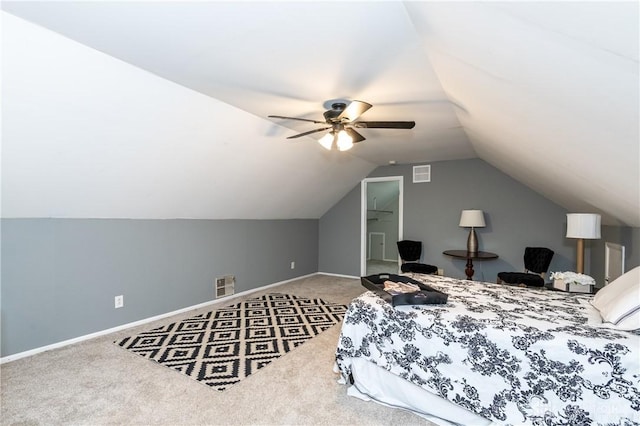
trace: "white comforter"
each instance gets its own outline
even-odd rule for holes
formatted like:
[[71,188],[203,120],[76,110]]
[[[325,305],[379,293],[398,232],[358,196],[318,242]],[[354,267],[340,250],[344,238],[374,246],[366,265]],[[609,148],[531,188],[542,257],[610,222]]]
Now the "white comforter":
[[446,305],[403,306],[394,308],[371,292],[366,292],[351,303],[345,317],[336,355],[338,367],[345,378],[349,378],[351,359],[365,359],[433,393],[498,424],[571,425],[640,424],[640,333],[620,331],[597,327],[597,312],[588,302],[592,296],[539,289],[528,289],[424,275],[415,278],[450,295]]

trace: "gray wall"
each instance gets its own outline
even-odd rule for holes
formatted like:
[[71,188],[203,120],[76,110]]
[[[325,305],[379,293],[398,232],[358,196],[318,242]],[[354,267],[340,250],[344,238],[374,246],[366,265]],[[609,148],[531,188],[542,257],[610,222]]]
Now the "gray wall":
[[[423,240],[423,261],[442,267],[448,276],[464,278],[464,261],[451,259],[441,253],[446,249],[465,249],[468,230],[458,226],[461,211],[465,209],[482,209],[485,213],[486,227],[477,229],[480,249],[496,253],[500,256],[498,260],[475,262],[475,279],[494,282],[499,271],[519,271],[523,269],[523,253],[526,246],[547,246],[556,252],[550,270],[555,271],[575,270],[575,242],[565,238],[566,226],[566,210],[523,185],[480,159],[433,162],[431,183],[412,184],[412,165],[384,166],[373,171],[369,177],[393,176],[404,176],[404,238]],[[320,219],[320,250],[319,265],[320,271],[360,276],[360,186],[358,185]]]
[[360,266],[361,198],[360,184],[353,188],[346,196],[321,217],[319,224],[319,252],[318,267],[320,272],[357,276],[360,276]]
[[[214,278],[226,274],[236,275],[236,293],[318,271],[318,220],[125,220],[75,219],[2,219],[1,355],[5,356],[103,330],[212,300]],[[114,309],[114,296],[124,294],[124,308]],[[296,261],[296,269],[290,270],[290,261]]]

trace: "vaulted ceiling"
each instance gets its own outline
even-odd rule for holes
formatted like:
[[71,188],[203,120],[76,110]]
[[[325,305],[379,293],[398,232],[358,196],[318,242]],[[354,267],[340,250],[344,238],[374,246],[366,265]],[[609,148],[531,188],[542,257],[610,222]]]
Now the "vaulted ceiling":
[[[256,2],[218,2],[4,1],[3,8],[3,88],[2,217],[251,218],[318,218],[379,164],[428,162],[479,157],[570,211],[602,212],[605,223],[640,226],[639,7],[637,2]],[[266,118],[271,114],[320,120],[333,101],[356,99],[374,104],[361,118],[368,120],[416,120],[413,130],[360,129],[366,139],[347,152],[327,152],[315,142],[323,133],[290,140],[285,137],[316,128],[313,123]]]

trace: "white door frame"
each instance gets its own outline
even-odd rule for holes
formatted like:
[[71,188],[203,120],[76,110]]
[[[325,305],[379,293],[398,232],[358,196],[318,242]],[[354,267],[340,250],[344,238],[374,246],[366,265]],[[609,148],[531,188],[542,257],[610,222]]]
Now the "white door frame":
[[[367,227],[367,183],[373,182],[398,181],[399,188],[398,211],[398,239],[402,241],[403,235],[403,176],[390,176],[388,177],[366,178],[362,180],[361,185],[361,276],[365,276],[367,269],[367,246],[368,242]],[[398,255],[398,265],[400,265],[400,259]]]

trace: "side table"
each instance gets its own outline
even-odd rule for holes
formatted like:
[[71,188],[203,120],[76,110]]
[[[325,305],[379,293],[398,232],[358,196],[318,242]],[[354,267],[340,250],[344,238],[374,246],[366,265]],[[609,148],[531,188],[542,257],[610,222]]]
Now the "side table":
[[466,259],[466,264],[465,273],[468,280],[472,280],[474,274],[473,263],[473,259],[480,260],[486,260],[497,259],[498,255],[494,253],[482,251],[474,252],[470,252],[466,250],[446,250],[442,254],[449,256],[459,259]]

